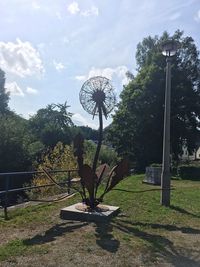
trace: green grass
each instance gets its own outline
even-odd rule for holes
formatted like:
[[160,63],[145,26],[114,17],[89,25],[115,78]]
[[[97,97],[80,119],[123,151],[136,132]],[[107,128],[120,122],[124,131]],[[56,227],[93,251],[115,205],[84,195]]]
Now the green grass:
[[28,253],[31,254],[35,254],[33,253],[39,254],[43,254],[48,253],[48,249],[47,246],[40,247],[42,246],[33,247],[27,246],[26,242],[23,241],[25,240],[16,239],[9,242],[5,245],[0,247],[0,261],[3,261],[11,257],[20,255],[24,255]]
[[200,211],[200,183],[189,181],[176,180],[172,180],[172,185],[173,189],[171,192],[171,207],[167,208],[160,205],[160,187],[140,183],[144,175],[139,175],[137,176],[132,176],[122,182],[117,188],[113,190],[111,194],[106,196],[105,202],[106,202],[120,206],[123,212],[125,212],[129,219],[136,221],[142,221],[147,223],[164,222],[167,224],[175,223],[179,225],[189,223],[189,225],[199,225]]
[[[188,238],[193,235],[200,235],[200,182],[196,182],[187,180],[172,180],[171,202],[171,206],[167,208],[160,205],[160,187],[149,185],[142,183],[143,175],[135,175],[127,178],[119,184],[116,188],[105,196],[104,204],[116,205],[120,207],[121,213],[108,224],[104,224],[92,223],[87,226],[87,224],[81,223],[77,225],[72,223],[69,225],[59,219],[59,211],[61,207],[80,201],[79,195],[65,201],[51,204],[42,204],[35,206],[19,209],[9,211],[9,220],[5,221],[1,215],[0,220],[0,232],[7,231],[20,231],[23,229],[31,230],[40,227],[42,232],[32,237],[19,238],[10,238],[8,242],[0,245],[0,261],[12,259],[20,255],[35,255],[48,253],[52,257],[52,245],[56,250],[56,246],[52,241],[57,240],[62,236],[66,237],[59,246],[58,253],[70,242],[70,244],[64,252],[65,256],[75,261],[76,250],[82,253],[87,263],[87,256],[92,253],[103,257],[107,251],[109,259],[113,261],[112,265],[117,264],[111,256],[112,252],[116,254],[116,260],[120,260],[122,265],[127,266],[131,266],[131,256],[137,257],[141,253],[144,255],[142,261],[145,266],[150,266],[149,261],[153,264],[157,262],[157,257],[162,257],[167,262],[174,262],[187,259],[184,253],[189,254],[196,253],[195,249],[199,248],[198,252],[200,255],[200,238],[193,243]],[[90,227],[90,231],[86,231],[87,227]],[[190,248],[187,248],[188,241]],[[118,251],[120,256],[117,259]],[[78,264],[78,259],[74,264]]]
[[[18,208],[13,210],[9,210],[8,213],[8,220],[4,220],[4,216],[3,211],[0,215],[0,228],[5,226],[6,227],[22,227],[27,225],[27,223],[44,223],[49,222],[51,216],[53,212],[63,206],[63,202],[51,202],[53,203],[35,205],[24,208]],[[74,200],[78,198],[78,196],[76,196],[72,199],[68,199],[66,203],[71,203],[70,204],[74,202]]]

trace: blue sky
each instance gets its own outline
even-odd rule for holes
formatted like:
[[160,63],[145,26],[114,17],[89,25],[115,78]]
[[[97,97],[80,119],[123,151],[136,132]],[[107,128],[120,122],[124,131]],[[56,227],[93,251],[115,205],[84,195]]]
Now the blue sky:
[[[38,110],[52,103],[62,103],[66,101],[70,106],[69,111],[74,113],[73,119],[76,124],[90,126],[94,128],[98,127],[97,120],[92,120],[91,116],[84,111],[79,101],[79,92],[84,81],[93,76],[100,75],[110,78],[118,96],[127,80],[125,75],[126,71],[136,72],[135,54],[137,44],[145,37],[149,35],[160,35],[166,30],[172,34],[177,29],[184,30],[185,34],[193,37],[200,50],[200,0],[170,0],[166,1],[154,0],[61,0],[0,0],[0,9],[1,13],[0,20],[1,29],[0,50],[0,66],[6,73],[6,86],[10,93],[10,108],[27,118]],[[110,118],[105,125],[111,122]]]

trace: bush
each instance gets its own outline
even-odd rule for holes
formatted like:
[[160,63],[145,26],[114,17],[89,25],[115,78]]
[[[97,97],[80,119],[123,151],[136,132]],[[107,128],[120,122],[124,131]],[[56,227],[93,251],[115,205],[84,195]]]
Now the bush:
[[117,164],[118,160],[119,160],[117,154],[115,150],[105,145],[102,145],[100,153],[99,158],[100,163],[102,164],[106,163],[107,164],[111,167],[112,167]]
[[162,164],[158,163],[153,163],[149,166],[152,167],[162,168]]
[[200,180],[200,166],[190,165],[182,165],[178,167],[178,174],[180,178],[185,179],[196,180]]
[[[72,146],[62,144],[61,142],[58,142],[56,146],[46,154],[44,155],[42,159],[42,163],[38,165],[38,171],[41,171],[42,168],[49,170],[64,170],[77,169],[77,163],[73,153],[73,149]],[[29,198],[42,198],[48,196],[52,196],[61,193],[66,192],[66,188],[62,189],[56,186],[52,186],[54,187],[43,187],[36,189],[32,189],[28,194]],[[33,179],[31,183],[31,186],[39,186],[52,183],[51,182],[44,173],[39,175],[36,175]],[[57,173],[52,175],[53,179],[58,183],[62,182],[66,182],[66,173],[62,174],[61,173]]]

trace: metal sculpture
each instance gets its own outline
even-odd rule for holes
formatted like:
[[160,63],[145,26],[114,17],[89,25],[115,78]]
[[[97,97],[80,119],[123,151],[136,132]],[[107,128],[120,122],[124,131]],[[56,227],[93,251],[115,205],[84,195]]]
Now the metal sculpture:
[[[78,165],[79,169],[79,174],[81,178],[81,186],[83,190],[79,191],[82,197],[82,201],[86,207],[86,210],[92,211],[101,209],[99,205],[103,200],[104,195],[114,188],[113,187],[121,181],[128,172],[128,164],[127,160],[122,160],[120,163],[110,170],[110,168],[107,164],[101,165],[97,170],[97,164],[101,147],[102,142],[103,126],[103,114],[107,120],[108,115],[113,109],[115,107],[116,99],[113,87],[111,84],[110,80],[104,77],[96,76],[98,77],[93,77],[86,81],[83,85],[80,92],[80,101],[84,109],[90,114],[94,116],[98,115],[99,119],[99,133],[98,142],[94,159],[92,167],[84,163],[83,155],[84,153],[84,141],[83,137],[79,134],[75,137],[74,142],[74,154],[77,158]],[[107,183],[102,194],[99,196],[97,196],[99,186],[104,176],[108,177]]]

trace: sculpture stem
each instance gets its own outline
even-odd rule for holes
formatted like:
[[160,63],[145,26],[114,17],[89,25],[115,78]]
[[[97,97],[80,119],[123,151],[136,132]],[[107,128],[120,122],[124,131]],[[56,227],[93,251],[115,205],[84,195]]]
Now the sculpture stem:
[[103,124],[102,113],[101,106],[98,106],[99,116],[99,130],[98,143],[94,159],[93,164],[93,171],[96,172],[97,163],[99,156],[100,151],[102,142],[103,128]]
[[[103,125],[102,112],[100,104],[98,107],[99,115],[99,132],[98,143],[94,159],[93,164],[93,170],[95,174],[96,172],[97,162],[98,160],[101,147],[102,139],[103,129]],[[96,185],[97,187],[96,182],[98,181],[95,181],[95,177],[94,176],[93,186],[93,190],[92,190],[93,192],[91,196],[90,197],[90,205],[91,209],[94,209],[95,207],[95,197]]]

